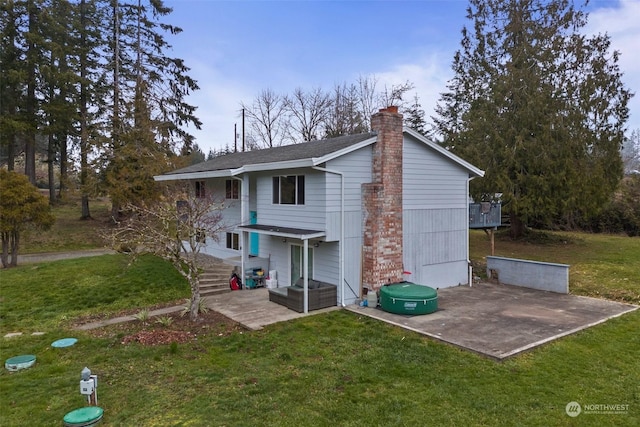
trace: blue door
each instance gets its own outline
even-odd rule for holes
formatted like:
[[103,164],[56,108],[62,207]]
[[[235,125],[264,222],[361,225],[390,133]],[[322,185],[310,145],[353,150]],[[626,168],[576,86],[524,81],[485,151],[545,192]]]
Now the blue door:
[[[255,256],[259,255],[259,233],[250,233],[249,240],[250,238],[250,249],[249,254]],[[250,224],[252,225],[257,224],[257,211],[250,211]]]

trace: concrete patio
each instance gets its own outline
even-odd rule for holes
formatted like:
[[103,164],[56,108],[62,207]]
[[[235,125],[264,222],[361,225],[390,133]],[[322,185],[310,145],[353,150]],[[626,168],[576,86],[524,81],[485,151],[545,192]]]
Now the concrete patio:
[[207,301],[207,306],[213,310],[218,312],[238,322],[250,330],[258,330],[269,324],[295,319],[308,315],[313,315],[340,309],[339,307],[331,307],[319,310],[312,311],[307,314],[299,313],[279,304],[269,301],[268,289],[264,288],[258,288],[218,294],[205,297]]
[[[429,315],[417,316],[407,316],[388,313],[376,308],[352,305],[345,308],[358,314],[367,316],[500,360],[517,354],[545,343],[590,327],[638,309],[638,306],[599,299],[540,291],[512,286],[484,283],[471,287],[463,286],[438,290],[438,311]],[[207,297],[209,307],[237,321],[253,331],[270,324],[306,316],[269,301],[266,288],[228,293]],[[338,306],[312,312],[309,315],[340,309]]]

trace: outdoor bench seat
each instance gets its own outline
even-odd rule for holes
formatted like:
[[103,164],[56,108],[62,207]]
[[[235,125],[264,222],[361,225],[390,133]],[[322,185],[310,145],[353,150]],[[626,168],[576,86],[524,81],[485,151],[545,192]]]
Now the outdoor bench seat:
[[[309,280],[308,297],[309,300],[308,305],[308,311],[334,306],[337,304],[337,286],[328,283],[311,280]],[[299,280],[296,285],[286,287],[269,289],[269,300],[284,306],[292,310],[302,313],[304,310],[304,289]]]

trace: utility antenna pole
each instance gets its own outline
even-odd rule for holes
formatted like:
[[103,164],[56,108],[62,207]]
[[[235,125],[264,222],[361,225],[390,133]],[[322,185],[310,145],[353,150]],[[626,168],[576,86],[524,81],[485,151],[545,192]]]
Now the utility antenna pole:
[[237,129],[237,125],[238,124],[234,123],[234,152],[237,152],[237,136],[238,138]]
[[245,149],[245,110],[243,107],[242,112],[242,150],[244,153]]

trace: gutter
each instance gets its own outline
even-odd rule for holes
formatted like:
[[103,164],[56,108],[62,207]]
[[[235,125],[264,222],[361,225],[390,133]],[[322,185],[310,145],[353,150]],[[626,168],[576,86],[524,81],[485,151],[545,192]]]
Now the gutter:
[[340,264],[339,268],[340,298],[340,303],[342,307],[346,306],[345,302],[344,279],[344,257],[343,250],[345,233],[344,224],[345,219],[344,196],[344,173],[339,171],[317,166],[313,166],[312,169],[328,173],[339,175],[341,180],[341,192],[340,213],[341,217],[340,224],[340,233],[339,256]]
[[[245,177],[239,177],[233,175],[229,178],[239,181],[241,185],[240,192],[241,214],[241,224],[245,224],[249,222],[249,191],[248,178],[245,186]],[[248,233],[241,231],[241,251],[240,276],[244,281],[245,277],[245,261],[249,258],[246,255],[248,239]]]

